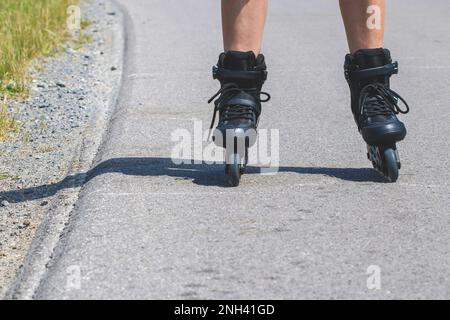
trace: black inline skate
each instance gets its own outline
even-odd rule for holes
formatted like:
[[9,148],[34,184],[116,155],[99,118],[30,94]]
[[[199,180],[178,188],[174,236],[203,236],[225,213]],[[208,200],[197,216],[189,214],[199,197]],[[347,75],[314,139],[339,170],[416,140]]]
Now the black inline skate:
[[225,169],[229,186],[238,186],[242,175],[248,162],[248,150],[256,141],[258,121],[261,113],[261,103],[270,101],[270,94],[261,91],[263,84],[267,78],[267,74],[264,56],[260,54],[256,57],[253,52],[228,51],[221,54],[217,66],[213,66],[213,78],[220,80],[221,88],[207,103],[214,101],[215,107],[210,129],[214,127],[217,111],[219,115],[218,125],[213,133],[213,139],[216,145],[225,148]]
[[[396,116],[400,113],[405,114],[409,112],[409,106],[402,97],[390,88],[390,76],[398,73],[398,62],[392,62],[389,50],[380,48],[378,49],[365,49],[346,55],[345,68],[345,75],[351,90],[351,105],[353,114],[359,130],[368,147],[368,157],[374,168],[384,175],[391,182],[395,182],[398,178],[401,165],[396,143],[404,139],[407,132],[405,126]],[[398,106],[400,100],[405,106],[404,110]]]

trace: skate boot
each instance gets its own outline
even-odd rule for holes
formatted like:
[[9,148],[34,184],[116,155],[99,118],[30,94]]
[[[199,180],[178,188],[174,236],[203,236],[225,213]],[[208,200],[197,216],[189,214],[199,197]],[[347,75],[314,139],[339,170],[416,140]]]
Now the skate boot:
[[214,128],[217,112],[219,116],[218,124],[213,133],[213,140],[216,145],[225,148],[225,169],[229,186],[238,186],[248,161],[248,150],[256,141],[258,121],[261,113],[261,103],[270,101],[270,94],[260,91],[267,77],[264,55],[255,56],[253,52],[246,52],[228,51],[220,55],[217,66],[213,66],[213,78],[220,81],[221,88],[207,103],[211,103],[214,99],[214,113],[210,129]]
[[[368,146],[368,157],[374,168],[384,175],[389,182],[395,182],[398,178],[401,165],[396,143],[403,140],[407,132],[405,126],[396,116],[401,113],[405,114],[409,112],[409,106],[402,97],[390,88],[390,76],[398,73],[398,62],[392,62],[389,50],[380,48],[378,49],[365,49],[346,55],[345,66],[345,75],[351,91],[351,108],[360,133]],[[404,105],[406,109],[401,109],[398,104],[400,100]]]

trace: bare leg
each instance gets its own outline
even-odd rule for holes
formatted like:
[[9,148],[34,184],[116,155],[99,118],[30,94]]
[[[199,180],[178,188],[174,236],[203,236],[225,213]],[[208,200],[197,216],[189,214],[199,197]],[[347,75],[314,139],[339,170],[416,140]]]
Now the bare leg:
[[236,51],[253,51],[257,55],[260,53],[264,28],[267,11],[268,1],[266,0],[222,0],[222,22],[224,45],[225,51],[231,50]]
[[340,0],[340,7],[346,31],[349,48],[351,53],[353,53],[360,49],[370,49],[383,47],[385,11],[385,0]]

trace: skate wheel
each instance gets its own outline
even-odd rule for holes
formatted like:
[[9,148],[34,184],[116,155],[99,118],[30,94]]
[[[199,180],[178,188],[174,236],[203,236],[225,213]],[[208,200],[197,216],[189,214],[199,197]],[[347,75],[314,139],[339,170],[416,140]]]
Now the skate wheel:
[[243,168],[239,154],[234,154],[230,156],[229,163],[226,164],[226,172],[228,180],[228,184],[233,187],[235,187],[239,186],[241,176],[243,172]]
[[384,151],[383,157],[384,155],[384,162],[386,178],[391,182],[396,182],[398,178],[399,174],[399,167],[397,159],[395,150],[391,149],[393,148],[389,148]]

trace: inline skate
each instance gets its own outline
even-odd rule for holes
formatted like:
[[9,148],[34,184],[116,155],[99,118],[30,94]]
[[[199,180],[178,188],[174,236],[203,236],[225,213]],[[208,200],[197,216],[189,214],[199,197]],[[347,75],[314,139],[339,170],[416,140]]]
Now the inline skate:
[[[379,172],[390,182],[397,181],[401,164],[396,143],[403,140],[407,133],[405,125],[397,118],[397,114],[405,114],[409,112],[409,106],[401,96],[390,88],[390,77],[398,72],[398,62],[392,62],[390,52],[386,49],[380,48],[378,49],[363,49],[346,56],[345,63],[345,75],[351,91],[351,108],[360,133],[367,144],[368,151],[367,155],[373,166]],[[406,108],[402,109],[398,105],[400,100]]]
[[269,94],[261,91],[267,76],[265,60],[262,54],[257,56],[252,52],[227,51],[220,55],[217,65],[213,67],[213,78],[220,81],[221,88],[207,103],[214,101],[214,112],[210,128],[212,130],[216,121],[216,115],[219,114],[218,124],[212,134],[212,138],[216,145],[225,148],[225,172],[229,186],[238,186],[242,175],[248,162],[248,150],[256,141],[258,123],[261,112],[261,103],[271,100]]

